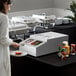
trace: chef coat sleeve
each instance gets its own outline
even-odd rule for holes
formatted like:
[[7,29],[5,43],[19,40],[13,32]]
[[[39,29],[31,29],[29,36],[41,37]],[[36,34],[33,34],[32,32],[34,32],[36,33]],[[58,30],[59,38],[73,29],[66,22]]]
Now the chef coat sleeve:
[[13,40],[9,38],[9,34],[8,23],[8,16],[3,16],[0,20],[1,20],[0,27],[0,44],[5,45],[3,46],[8,46],[12,44]]

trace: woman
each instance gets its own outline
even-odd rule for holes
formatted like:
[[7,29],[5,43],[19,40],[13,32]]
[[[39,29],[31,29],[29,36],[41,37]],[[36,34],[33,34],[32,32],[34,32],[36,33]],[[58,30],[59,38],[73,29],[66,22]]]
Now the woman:
[[10,57],[9,46],[11,45],[15,47],[19,47],[19,44],[15,42],[12,42],[14,41],[10,39],[9,36],[8,22],[8,15],[7,17],[8,12],[10,9],[11,1],[9,0],[0,0],[0,76],[11,76],[10,62]]

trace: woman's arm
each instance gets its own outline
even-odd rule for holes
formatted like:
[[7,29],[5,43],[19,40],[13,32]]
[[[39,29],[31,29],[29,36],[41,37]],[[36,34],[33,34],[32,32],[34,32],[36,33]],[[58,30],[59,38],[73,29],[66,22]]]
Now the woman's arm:
[[15,42],[13,42],[13,40],[9,38],[9,31],[8,24],[9,26],[8,20],[8,16],[7,15],[3,15],[0,19],[1,20],[0,23],[0,43],[5,46],[7,46],[11,45],[15,47],[19,46],[19,44]]

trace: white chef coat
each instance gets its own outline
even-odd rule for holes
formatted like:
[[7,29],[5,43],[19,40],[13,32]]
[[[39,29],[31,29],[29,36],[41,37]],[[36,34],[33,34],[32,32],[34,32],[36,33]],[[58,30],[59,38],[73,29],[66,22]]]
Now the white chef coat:
[[10,56],[9,45],[11,45],[13,41],[9,38],[9,31],[8,24],[9,20],[8,22],[8,16],[7,15],[0,12],[0,76],[11,76],[11,71],[10,60]]

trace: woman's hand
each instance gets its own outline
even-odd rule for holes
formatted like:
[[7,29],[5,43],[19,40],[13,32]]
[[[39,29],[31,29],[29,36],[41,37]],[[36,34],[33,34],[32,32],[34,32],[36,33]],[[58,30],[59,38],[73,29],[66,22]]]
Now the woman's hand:
[[14,43],[13,41],[12,46],[16,48],[20,46],[21,45],[15,42]]

